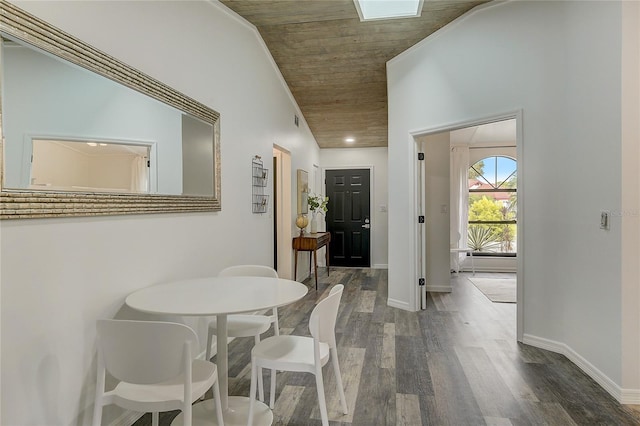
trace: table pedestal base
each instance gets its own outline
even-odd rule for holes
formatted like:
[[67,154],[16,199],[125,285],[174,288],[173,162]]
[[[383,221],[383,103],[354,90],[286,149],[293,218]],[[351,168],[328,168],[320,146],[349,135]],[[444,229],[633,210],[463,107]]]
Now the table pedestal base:
[[[228,397],[228,408],[223,414],[225,426],[247,426],[249,407],[249,397],[235,396]],[[192,426],[205,426],[217,425],[215,410],[215,405],[213,399],[209,399],[193,405],[192,414]],[[256,400],[254,403],[254,408],[253,425],[271,425],[273,421],[273,414],[268,405]],[[182,412],[172,421],[172,426],[179,426],[183,425],[183,414]]]

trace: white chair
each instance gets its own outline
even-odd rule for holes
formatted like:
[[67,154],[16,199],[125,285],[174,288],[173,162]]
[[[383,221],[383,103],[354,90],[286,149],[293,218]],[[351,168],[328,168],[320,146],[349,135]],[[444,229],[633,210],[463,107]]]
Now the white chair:
[[475,270],[473,254],[473,249],[469,247],[465,244],[464,247],[458,247],[460,238],[460,234],[456,232],[457,239],[453,242],[450,243],[450,251],[451,255],[453,255],[456,274],[459,274],[461,268],[461,264],[459,256],[460,253],[468,254],[471,260],[472,274],[475,275]]
[[[171,322],[118,320],[97,320],[97,341],[98,363],[93,426],[101,425],[103,405],[114,404],[126,409],[141,412],[152,412],[152,425],[158,426],[159,412],[179,409],[183,411],[184,425],[192,425],[192,403],[206,393],[209,388],[213,387],[218,425],[223,424],[219,390],[217,384],[217,366],[209,361],[194,359],[194,354],[199,351],[198,338],[194,331],[185,325]],[[113,390],[105,392],[105,376],[107,372],[120,382]]]
[[[312,312],[309,321],[309,329],[312,337],[285,335],[270,337],[255,345],[252,351],[252,365],[250,393],[251,400],[248,421],[248,426],[252,425],[257,374],[260,368],[267,368],[285,371],[307,372],[315,375],[321,417],[323,426],[329,426],[322,374],[322,367],[332,358],[333,368],[344,415],[348,413],[348,409],[342,383],[338,360],[335,333],[335,325],[340,301],[344,287],[340,284],[332,288],[328,297],[318,303]],[[270,406],[273,410],[275,399],[275,375],[271,382]]]
[[[244,314],[246,315],[235,314],[227,316],[227,323],[228,337],[249,337],[253,336],[256,344],[260,342],[260,335],[268,330],[273,323],[274,325],[274,333],[277,337],[279,334],[278,315],[277,308],[273,308],[271,315]],[[225,268],[217,275],[221,277],[244,276],[267,277],[279,278],[277,272],[271,267],[259,265],[238,265]],[[209,322],[206,355],[207,360],[211,359],[212,336],[217,333],[217,318]],[[262,377],[260,373],[259,381],[260,399],[264,402],[264,391]],[[275,371],[271,371],[272,381],[275,380]]]

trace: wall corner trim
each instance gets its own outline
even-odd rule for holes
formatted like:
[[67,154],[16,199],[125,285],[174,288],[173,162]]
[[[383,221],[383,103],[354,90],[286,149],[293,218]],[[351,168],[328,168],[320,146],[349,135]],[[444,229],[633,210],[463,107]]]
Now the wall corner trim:
[[298,115],[308,129],[308,124],[300,108],[280,70],[277,64],[265,42],[256,26],[251,23],[241,16],[229,8],[218,0],[209,0],[212,5],[213,5],[233,19],[246,27],[253,32],[253,33],[268,59],[276,74],[278,79],[283,87],[294,107]]
[[387,301],[387,305],[391,307],[400,309],[408,311],[415,312],[415,309],[407,302],[394,299],[388,297]]
[[555,341],[527,334],[524,333],[522,343],[564,355],[590,377],[595,381],[621,404],[640,404],[640,389],[623,389],[616,383],[565,343]]

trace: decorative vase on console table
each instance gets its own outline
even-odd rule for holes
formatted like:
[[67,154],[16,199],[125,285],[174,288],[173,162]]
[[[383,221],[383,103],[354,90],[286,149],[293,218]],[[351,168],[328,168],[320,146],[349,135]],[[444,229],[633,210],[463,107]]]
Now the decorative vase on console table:
[[311,217],[310,224],[310,233],[317,233],[317,213],[315,212],[313,212]]
[[309,222],[307,216],[302,214],[297,217],[296,221],[296,225],[300,230],[300,236],[304,236],[304,230],[308,224]]
[[309,209],[312,214],[310,222],[310,233],[318,233],[318,214],[324,215],[328,210],[328,197],[324,197],[317,195],[311,195],[311,193],[308,197],[308,203]]

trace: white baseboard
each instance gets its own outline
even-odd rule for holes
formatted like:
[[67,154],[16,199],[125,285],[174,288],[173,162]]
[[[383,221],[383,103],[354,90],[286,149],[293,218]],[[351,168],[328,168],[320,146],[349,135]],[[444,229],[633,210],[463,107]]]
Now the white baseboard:
[[[485,272],[508,273],[517,273],[517,268],[507,267],[499,267],[491,266],[481,267],[475,266],[475,272]],[[473,273],[472,268],[468,267],[464,267],[459,270],[462,272]]]
[[375,264],[370,267],[373,269],[388,269],[388,264]]
[[564,355],[601,386],[606,391],[622,404],[640,404],[640,389],[623,389],[617,384],[587,360],[566,344],[535,336],[528,334],[523,334],[523,343]]
[[621,389],[621,398],[620,403],[623,404],[640,405],[640,389]]
[[426,288],[427,292],[441,292],[448,293],[452,292],[452,286],[449,284],[444,284],[442,285],[427,285]]
[[397,308],[409,311],[415,311],[412,306],[405,302],[389,298],[387,300],[387,305],[391,307]]

